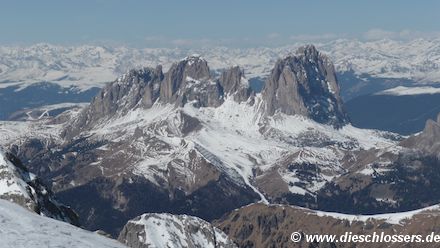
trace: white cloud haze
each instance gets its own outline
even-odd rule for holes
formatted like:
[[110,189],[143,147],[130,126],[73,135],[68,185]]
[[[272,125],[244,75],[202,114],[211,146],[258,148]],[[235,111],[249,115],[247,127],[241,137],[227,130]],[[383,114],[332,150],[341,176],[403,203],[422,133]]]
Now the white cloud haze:
[[210,38],[171,38],[163,36],[153,36],[145,38],[145,45],[157,47],[185,47],[189,48],[198,47],[222,46],[235,47],[269,46],[275,46],[286,45],[295,42],[323,42],[340,39],[358,39],[366,41],[372,41],[376,40],[387,39],[407,41],[421,38],[426,39],[435,39],[440,38],[440,32],[428,32],[416,31],[407,29],[399,31],[391,31],[378,28],[374,28],[357,35],[343,33],[341,34],[335,33],[313,34],[302,34],[286,36],[276,32],[267,34],[261,37],[251,38],[247,37],[214,39]]

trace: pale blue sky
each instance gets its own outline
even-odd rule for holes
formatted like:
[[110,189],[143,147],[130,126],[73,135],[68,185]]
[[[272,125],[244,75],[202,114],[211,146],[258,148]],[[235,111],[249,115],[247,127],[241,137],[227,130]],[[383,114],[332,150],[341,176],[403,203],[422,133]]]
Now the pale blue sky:
[[223,0],[219,1],[201,0],[163,0],[151,1],[129,0],[77,0],[73,1],[61,0],[5,0],[0,2],[0,44],[29,44],[43,42],[63,44],[112,43],[144,47],[153,46],[177,47],[214,45],[237,46],[250,46],[287,44],[297,40],[316,40],[342,38],[374,39],[383,38],[408,39],[420,37],[437,37],[440,32],[440,1],[432,0],[421,1],[399,0],[372,0],[366,1],[344,0],[300,1],[274,0],[270,1],[252,0]]

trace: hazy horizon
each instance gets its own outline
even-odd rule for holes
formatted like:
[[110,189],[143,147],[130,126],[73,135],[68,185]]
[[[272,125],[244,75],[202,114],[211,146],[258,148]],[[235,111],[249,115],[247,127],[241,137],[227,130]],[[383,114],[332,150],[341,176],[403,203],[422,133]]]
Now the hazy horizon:
[[411,1],[339,1],[335,2],[323,1],[279,1],[275,2],[259,1],[233,1],[209,2],[196,0],[188,1],[165,1],[155,2],[132,0],[128,1],[112,0],[83,0],[72,2],[47,0],[45,1],[10,1],[3,3],[0,12],[0,29],[2,33],[0,45],[26,45],[40,43],[46,43],[60,45],[107,44],[140,47],[169,47],[188,48],[206,46],[244,47],[279,46],[297,42],[322,42],[341,38],[365,41],[387,38],[395,40],[410,40],[420,38],[440,38],[440,24],[435,22],[440,3],[432,0],[416,5]]

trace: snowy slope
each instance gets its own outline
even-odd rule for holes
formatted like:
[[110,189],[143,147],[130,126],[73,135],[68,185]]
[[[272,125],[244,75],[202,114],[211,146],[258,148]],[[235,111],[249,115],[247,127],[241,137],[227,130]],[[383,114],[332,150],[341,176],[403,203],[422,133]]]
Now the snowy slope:
[[92,248],[104,247],[107,248],[121,248],[125,246],[114,240],[109,239],[94,233],[89,232],[66,223],[37,215],[19,206],[4,200],[0,200],[0,233],[0,246],[6,248],[20,248],[41,247]]
[[[274,48],[247,48],[237,49],[221,47],[193,49],[146,48],[140,49],[125,47],[81,46],[59,46],[47,44],[38,44],[26,47],[12,46],[0,46],[0,87],[15,85],[25,86],[35,82],[48,81],[57,83],[64,86],[76,85],[81,89],[87,89],[95,86],[102,87],[103,83],[110,82],[118,75],[132,68],[138,68],[142,66],[155,66],[161,63],[166,70],[175,61],[194,53],[198,53],[208,60],[212,69],[216,70],[228,67],[235,64],[243,67],[248,78],[268,75],[275,61],[286,54],[293,51],[302,44],[297,43],[286,46]],[[353,70],[357,75],[365,73],[374,77],[395,78],[408,78],[420,82],[440,82],[440,40],[429,40],[419,39],[406,42],[384,40],[364,42],[356,40],[337,40],[325,43],[315,44],[317,48],[329,55],[334,62],[337,70],[341,72]]]
[[[309,163],[319,165],[324,173],[315,176],[308,186],[296,187],[288,187],[291,192],[301,194],[316,192],[326,183],[345,171],[341,162],[345,152],[349,151],[366,150],[373,148],[388,150],[395,152],[399,150],[395,142],[384,137],[384,133],[371,130],[359,129],[347,124],[341,129],[336,129],[329,125],[324,125],[299,115],[292,116],[281,114],[263,120],[259,108],[260,99],[256,97],[256,104],[250,106],[245,103],[238,103],[228,98],[221,107],[196,109],[186,104],[184,111],[188,114],[201,120],[204,126],[203,130],[186,137],[200,146],[216,157],[221,158],[225,165],[237,172],[250,187],[255,178],[254,171],[260,168],[264,173],[278,167],[279,161],[290,157],[290,163]],[[282,169],[278,169],[286,184],[292,181],[298,180],[295,174]],[[319,145],[327,141],[331,143],[325,146]],[[310,143],[310,139],[316,139],[316,143]]]
[[[134,172],[154,182],[161,176],[160,171],[166,171],[170,163],[175,159],[190,160],[188,156],[189,152],[194,149],[207,160],[216,165],[220,170],[225,172],[239,184],[245,183],[256,191],[265,202],[264,196],[255,187],[255,178],[254,171],[258,169],[264,172],[277,168],[279,161],[288,158],[292,159],[291,163],[310,163],[322,166],[322,174],[310,179],[314,181],[307,186],[297,187],[289,187],[291,192],[302,194],[316,192],[327,182],[333,179],[345,171],[341,162],[346,152],[365,150],[373,148],[381,149],[392,152],[399,152],[398,141],[394,141],[385,136],[393,134],[373,130],[359,129],[348,124],[339,130],[329,125],[321,124],[299,115],[292,116],[281,114],[271,117],[263,117],[260,110],[262,101],[259,95],[255,98],[255,104],[251,105],[246,102],[238,103],[228,96],[224,103],[218,107],[195,108],[191,104],[187,104],[182,108],[176,108],[172,105],[162,104],[155,104],[151,109],[135,109],[122,116],[117,115],[92,129],[85,136],[91,135],[97,140],[110,140],[114,142],[118,142],[130,140],[131,148],[135,150],[131,156],[137,158],[132,167]],[[180,129],[183,125],[180,115],[180,111],[199,120],[204,128],[186,135],[182,134]],[[159,150],[151,149],[155,144],[149,144],[142,140],[131,140],[137,130],[143,130],[143,136],[148,137],[152,136],[169,146],[166,150]],[[295,174],[283,169],[281,173],[286,184],[297,179]],[[190,171],[183,168],[181,172],[189,179],[193,177]],[[323,142],[328,145],[322,147]]]

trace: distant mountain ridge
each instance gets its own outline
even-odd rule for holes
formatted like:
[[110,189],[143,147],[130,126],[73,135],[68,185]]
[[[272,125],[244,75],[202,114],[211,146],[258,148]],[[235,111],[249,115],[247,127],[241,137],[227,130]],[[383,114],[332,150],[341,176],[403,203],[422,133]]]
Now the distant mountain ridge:
[[[38,44],[30,46],[0,46],[0,87],[19,85],[23,87],[32,83],[41,82],[53,82],[66,87],[74,85],[84,90],[94,87],[102,87],[104,83],[111,82],[114,78],[130,69],[161,64],[167,70],[174,61],[195,53],[199,54],[206,58],[214,71],[237,64],[243,68],[247,78],[262,77],[268,76],[273,65],[278,58],[295,50],[304,44],[298,43],[286,46],[273,48],[240,48],[213,47],[196,49],[162,48],[151,48],[139,49],[126,47],[96,46],[87,45],[79,46],[63,46],[47,44]],[[338,73],[353,71],[357,75],[363,74],[378,78],[397,78],[408,79],[422,83],[440,82],[440,40],[419,39],[405,42],[389,40],[365,41],[344,39],[322,43],[315,43],[316,47],[328,55],[333,61]]]

